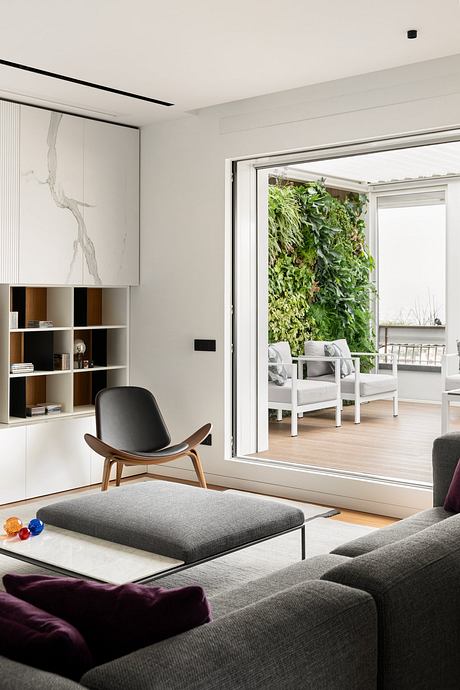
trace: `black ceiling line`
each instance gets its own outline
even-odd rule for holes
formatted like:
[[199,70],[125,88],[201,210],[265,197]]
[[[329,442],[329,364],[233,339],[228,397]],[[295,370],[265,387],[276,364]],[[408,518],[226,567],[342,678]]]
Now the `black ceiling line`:
[[63,75],[29,66],[24,65],[2,59],[0,59],[0,64],[9,67],[22,70],[76,84],[104,91],[131,98],[148,102],[167,107],[175,105],[172,103],[148,97],[114,88]]

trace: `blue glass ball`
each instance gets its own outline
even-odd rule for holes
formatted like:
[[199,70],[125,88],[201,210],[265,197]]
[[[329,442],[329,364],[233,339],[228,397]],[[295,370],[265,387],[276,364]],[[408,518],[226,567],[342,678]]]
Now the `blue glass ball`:
[[29,522],[28,526],[31,536],[36,536],[40,534],[43,530],[45,525],[44,524],[41,520],[37,518],[34,518]]

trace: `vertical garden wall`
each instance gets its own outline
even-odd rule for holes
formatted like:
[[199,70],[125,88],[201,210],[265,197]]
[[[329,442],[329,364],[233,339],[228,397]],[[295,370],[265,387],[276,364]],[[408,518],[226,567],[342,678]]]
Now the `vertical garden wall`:
[[323,340],[346,338],[352,351],[373,351],[370,303],[373,289],[369,276],[374,264],[365,242],[365,225],[363,217],[367,202],[367,196],[350,193],[337,197],[331,195],[322,182],[315,182],[298,185],[287,182],[278,182],[269,186],[269,341],[288,340],[294,354],[302,354],[304,341],[308,339]]

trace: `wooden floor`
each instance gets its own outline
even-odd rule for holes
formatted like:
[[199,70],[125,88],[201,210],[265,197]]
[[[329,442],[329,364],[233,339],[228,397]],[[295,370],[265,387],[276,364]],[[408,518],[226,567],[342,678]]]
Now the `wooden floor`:
[[[354,406],[344,407],[342,428],[334,428],[334,410],[327,410],[310,413],[299,420],[297,437],[290,437],[290,417],[286,417],[280,422],[270,422],[269,450],[252,456],[274,460],[361,473],[391,478],[432,483],[431,452],[433,440],[440,435],[441,406],[419,403],[400,403],[398,418],[392,417],[392,401],[375,401],[361,406],[361,425],[355,425],[353,421]],[[460,408],[451,408],[451,431],[460,428]]]

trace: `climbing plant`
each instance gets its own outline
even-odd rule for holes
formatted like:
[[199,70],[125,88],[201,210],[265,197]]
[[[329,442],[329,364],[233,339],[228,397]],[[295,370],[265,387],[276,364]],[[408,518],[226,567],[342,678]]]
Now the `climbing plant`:
[[304,341],[309,339],[324,340],[346,338],[352,351],[369,351],[374,349],[372,341],[370,300],[373,289],[369,274],[375,264],[365,243],[365,225],[363,217],[367,201],[366,196],[350,193],[343,198],[333,197],[320,180],[305,184],[279,183],[269,186],[269,341],[288,340],[295,355],[303,352]]

